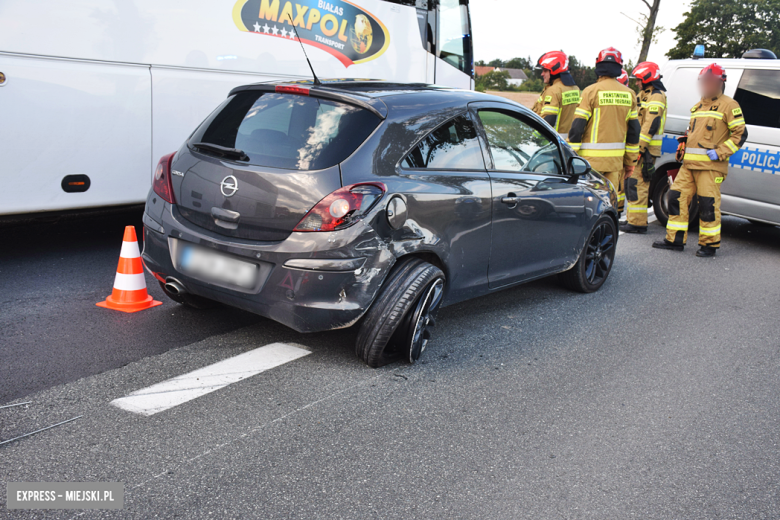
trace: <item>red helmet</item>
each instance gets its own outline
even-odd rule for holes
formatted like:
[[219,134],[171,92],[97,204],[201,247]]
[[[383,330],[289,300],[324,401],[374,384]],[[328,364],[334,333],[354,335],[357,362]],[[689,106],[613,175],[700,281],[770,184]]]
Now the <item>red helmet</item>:
[[700,73],[700,77],[706,75],[710,74],[715,76],[721,79],[725,82],[727,78],[726,72],[724,68],[716,63],[712,63],[703,69]]
[[660,69],[656,63],[650,62],[641,62],[632,70],[632,76],[638,79],[643,83],[649,83],[657,80],[661,78]]
[[626,86],[627,86],[629,81],[629,77],[627,72],[624,68],[621,72],[621,75],[616,78],[620,83]]
[[560,51],[551,51],[541,56],[539,60],[538,65],[540,68],[549,70],[552,74],[556,75],[568,71],[569,67],[569,61],[567,55]]
[[609,47],[609,48],[602,50],[599,54],[597,58],[596,63],[608,62],[615,63],[622,66],[623,62],[622,56],[621,52],[613,47]]

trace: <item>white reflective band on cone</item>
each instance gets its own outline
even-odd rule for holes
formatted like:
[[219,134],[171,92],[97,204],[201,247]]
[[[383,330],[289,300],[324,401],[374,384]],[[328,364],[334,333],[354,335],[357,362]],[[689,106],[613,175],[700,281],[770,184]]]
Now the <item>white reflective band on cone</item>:
[[120,253],[120,257],[127,258],[136,258],[140,257],[140,253],[139,248],[137,242],[127,242],[123,241]]
[[144,289],[146,288],[144,273],[134,274],[125,274],[117,273],[114,284],[114,288],[119,290],[132,291]]

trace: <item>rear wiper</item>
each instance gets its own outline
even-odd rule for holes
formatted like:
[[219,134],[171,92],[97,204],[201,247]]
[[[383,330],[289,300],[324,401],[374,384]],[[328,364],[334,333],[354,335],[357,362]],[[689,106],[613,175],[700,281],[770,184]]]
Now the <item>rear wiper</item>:
[[239,149],[225,147],[210,143],[198,142],[191,145],[197,148],[211,152],[224,157],[232,158],[244,161],[249,159],[245,152]]

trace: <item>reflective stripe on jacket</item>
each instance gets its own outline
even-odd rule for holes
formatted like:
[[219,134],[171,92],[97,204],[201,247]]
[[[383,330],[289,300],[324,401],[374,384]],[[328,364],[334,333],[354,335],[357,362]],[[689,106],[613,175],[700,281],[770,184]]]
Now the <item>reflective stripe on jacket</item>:
[[567,86],[563,84],[562,80],[558,78],[550,86],[546,88],[541,98],[542,104],[540,114],[559,134],[567,135],[571,127],[575,112],[581,100],[580,92],[577,86]]
[[[747,138],[747,131],[741,108],[737,102],[728,96],[722,95],[713,98],[704,99],[691,109],[691,120],[689,125],[686,151],[683,161],[685,166],[692,170],[712,170],[724,173],[728,173],[728,160],[730,156],[741,148]],[[710,150],[715,150],[720,160],[712,161],[706,153]]]
[[574,121],[569,132],[569,140],[572,148],[589,161],[594,169],[603,172],[614,172],[622,170],[624,165],[624,157],[633,164],[636,160],[639,150],[639,136],[641,128],[638,122],[637,100],[634,92],[621,84],[614,78],[600,77],[598,82],[586,88],[582,93],[582,101],[575,111]]
[[641,126],[640,141],[640,153],[644,153],[647,150],[652,155],[659,158],[661,154],[661,148],[666,119],[667,103],[667,99],[664,92],[656,89],[651,86],[639,93],[639,121]]

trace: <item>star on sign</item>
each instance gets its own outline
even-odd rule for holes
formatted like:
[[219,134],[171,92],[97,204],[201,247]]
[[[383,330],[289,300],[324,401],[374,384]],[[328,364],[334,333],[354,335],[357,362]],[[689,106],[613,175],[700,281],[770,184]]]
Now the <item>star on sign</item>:
[[277,35],[279,31],[276,25],[275,24],[271,30],[275,36],[276,35]]
[[270,29],[266,22],[266,24],[262,27],[264,33],[267,34],[269,33]]
[[255,22],[254,26],[254,32],[260,32],[261,26],[260,27],[259,23]]
[[283,26],[281,33],[282,31],[282,37],[287,37],[287,32],[285,28]]

